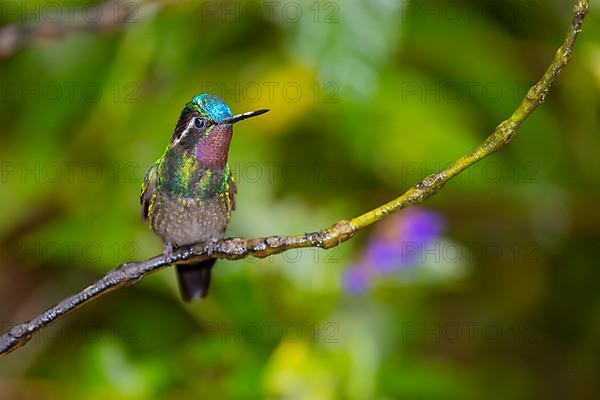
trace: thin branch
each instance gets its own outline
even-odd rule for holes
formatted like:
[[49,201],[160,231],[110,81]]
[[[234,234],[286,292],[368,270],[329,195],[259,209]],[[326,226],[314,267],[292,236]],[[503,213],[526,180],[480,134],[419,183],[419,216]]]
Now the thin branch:
[[521,124],[544,100],[554,82],[562,70],[569,62],[575,41],[589,8],[589,0],[579,0],[574,10],[574,15],[565,42],[558,50],[551,64],[538,83],[533,86],[515,112],[506,120],[499,124],[491,135],[478,147],[439,172],[429,176],[397,198],[377,208],[350,220],[343,220],[321,231],[294,236],[272,236],[254,239],[230,238],[177,250],[168,258],[162,255],[141,262],[127,263],[109,272],[98,281],[27,322],[17,325],[0,337],[0,355],[4,355],[26,344],[35,333],[60,317],[112,290],[134,284],[148,274],[155,272],[174,264],[197,263],[208,258],[218,258],[234,260],[252,256],[262,258],[291,249],[313,247],[327,249],[338,245],[353,237],[356,232],[403,208],[423,202],[443,188],[448,181],[475,163],[497,151],[510,142]]
[[[37,15],[25,21],[19,21],[0,27],[0,60],[11,57],[28,44],[41,40],[55,40],[77,32],[102,32],[120,28],[127,24],[136,23],[142,18],[157,11],[161,4],[157,2],[139,0],[135,1],[117,0],[107,0],[98,5],[92,5],[88,8],[61,7],[56,3],[57,9],[49,11],[45,8]],[[15,14],[22,19],[24,12],[21,5],[14,5],[15,8],[7,6],[4,11],[9,16]],[[58,17],[55,21],[51,13],[56,11]]]

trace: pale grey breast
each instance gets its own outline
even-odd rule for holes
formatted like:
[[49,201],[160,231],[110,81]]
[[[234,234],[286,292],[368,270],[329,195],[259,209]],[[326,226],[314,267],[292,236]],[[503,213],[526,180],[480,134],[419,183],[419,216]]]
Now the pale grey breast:
[[172,197],[165,194],[157,193],[152,205],[153,210],[150,221],[154,230],[166,243],[170,243],[177,247],[223,238],[229,219],[231,210],[223,194],[201,200],[188,198]]

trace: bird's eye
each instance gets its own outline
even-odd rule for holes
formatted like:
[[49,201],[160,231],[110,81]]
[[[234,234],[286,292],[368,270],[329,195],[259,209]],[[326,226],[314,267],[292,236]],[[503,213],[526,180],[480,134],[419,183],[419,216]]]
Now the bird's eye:
[[196,128],[200,129],[204,127],[205,126],[205,122],[204,120],[200,118],[196,118],[194,121],[194,124]]

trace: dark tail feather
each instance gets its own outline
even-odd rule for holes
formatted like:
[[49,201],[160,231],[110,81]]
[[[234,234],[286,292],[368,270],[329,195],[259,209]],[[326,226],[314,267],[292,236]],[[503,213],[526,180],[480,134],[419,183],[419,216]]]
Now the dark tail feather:
[[186,303],[199,298],[203,298],[207,296],[211,278],[211,270],[217,259],[209,259],[196,264],[184,265],[176,265],[180,291],[182,298]]

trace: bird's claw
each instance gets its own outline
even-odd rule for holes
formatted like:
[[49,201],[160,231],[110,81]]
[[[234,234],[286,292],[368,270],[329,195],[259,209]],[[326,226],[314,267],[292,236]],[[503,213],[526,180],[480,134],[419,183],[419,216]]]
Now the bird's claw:
[[173,255],[173,247],[172,243],[165,243],[164,246],[163,255],[167,261],[172,259]]

